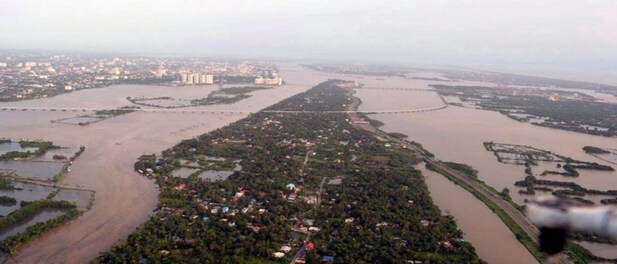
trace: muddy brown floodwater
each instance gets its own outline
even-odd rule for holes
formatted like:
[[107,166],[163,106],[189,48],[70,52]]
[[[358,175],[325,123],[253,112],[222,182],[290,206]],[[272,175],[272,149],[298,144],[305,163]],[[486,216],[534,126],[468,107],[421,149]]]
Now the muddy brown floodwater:
[[[468,164],[477,169],[479,178],[498,190],[508,187],[514,200],[520,204],[531,197],[518,194],[518,189],[513,183],[525,177],[524,166],[499,163],[494,155],[483,147],[483,142],[491,141],[532,146],[576,159],[610,165],[601,160],[586,154],[582,150],[583,146],[590,145],[611,148],[617,147],[617,139],[590,135],[554,129],[518,122],[498,113],[483,110],[451,106],[437,111],[405,114],[379,114],[370,116],[386,124],[381,129],[390,132],[398,132],[408,135],[410,139],[421,143],[439,159]],[[475,208],[484,205],[476,199],[460,201],[457,195],[443,190],[451,188],[445,183],[428,179],[427,183],[438,206],[448,209],[457,220],[470,241],[478,250],[480,257],[492,263],[519,262],[522,256],[529,256],[529,253],[514,246],[518,242],[511,233],[494,232],[490,237],[482,234],[484,226],[504,226],[497,217],[478,219],[473,211],[460,208]],[[431,92],[406,92],[379,90],[359,90],[357,94],[363,102],[359,110],[373,110],[385,104],[409,108],[438,106],[443,103]],[[617,172],[611,172],[580,170],[580,177],[570,178],[559,176],[545,176],[546,179],[575,182],[587,188],[602,190],[617,189]],[[371,86],[386,87],[429,88],[427,82],[397,78],[388,78],[382,81],[371,77],[365,77],[357,80]],[[581,243],[597,255],[612,258],[617,257],[617,247],[612,245]],[[494,254],[496,247],[513,249],[509,254]],[[597,202],[601,197],[586,196]]]
[[[23,248],[11,261],[15,263],[86,263],[128,235],[139,225],[147,220],[157,201],[157,192],[152,181],[140,176],[133,171],[133,164],[139,156],[145,153],[157,153],[174,145],[180,141],[211,131],[243,118],[247,114],[208,114],[136,112],[115,117],[86,126],[52,123],[51,120],[76,116],[75,112],[11,111],[0,111],[0,137],[50,140],[59,145],[85,145],[86,151],[74,163],[71,171],[62,181],[62,185],[96,190],[95,201],[91,209],[75,220]],[[124,98],[143,96],[153,97],[164,96],[179,98],[203,98],[218,87],[212,86],[175,87],[117,85],[109,87],[79,91],[50,98],[0,104],[0,106],[43,106],[65,108],[119,107],[131,104]],[[281,64],[281,72],[287,84],[273,89],[251,92],[253,96],[234,104],[185,108],[189,109],[216,109],[256,111],[308,89],[327,78],[313,75],[294,64]]]
[[[527,250],[520,242],[513,243],[509,240],[515,236],[487,206],[469,206],[476,204],[478,199],[469,192],[450,181],[442,175],[430,170],[426,169],[423,162],[420,166],[416,166],[423,174],[434,202],[439,206],[442,211],[454,216],[460,229],[465,232],[464,238],[475,246],[478,254],[482,259],[490,263],[537,263],[537,260],[529,254],[512,255],[521,252],[527,252]],[[492,247],[485,246],[478,241],[495,241]],[[507,241],[499,241],[500,238],[508,238]],[[465,217],[458,217],[461,215],[465,215]]]
[[[65,146],[86,145],[86,151],[75,163],[61,184],[96,190],[93,208],[77,219],[27,246],[12,261],[19,263],[84,263],[125,237],[146,220],[156,205],[157,192],[152,182],[134,173],[132,168],[136,158],[145,153],[157,153],[174,145],[181,140],[205,133],[243,118],[245,114],[152,113],[136,112],[116,117],[84,127],[50,122],[57,119],[74,117],[76,113],[66,112],[0,111],[0,137],[40,139],[51,140]],[[384,131],[405,133],[412,140],[420,142],[440,159],[469,164],[479,170],[479,177],[498,190],[507,187],[513,190],[513,199],[521,204],[525,197],[517,194],[512,183],[524,177],[523,167],[499,163],[493,154],[485,150],[482,143],[488,141],[528,145],[548,150],[577,159],[605,163],[582,152],[582,146],[589,145],[617,148],[617,140],[540,127],[517,122],[494,112],[450,106],[442,110],[420,113],[371,115],[385,124]],[[462,189],[434,173],[423,170],[432,196],[437,205],[455,217],[467,240],[475,246],[480,257],[490,263],[534,263],[534,259],[500,220],[481,202]],[[427,89],[433,81],[386,78],[319,73],[308,70],[293,64],[280,64],[287,86],[253,92],[252,97],[230,105],[218,105],[187,108],[183,109],[258,110],[305,90],[329,78],[354,79],[371,87],[387,87]],[[80,91],[47,99],[0,104],[0,106],[41,106],[86,108],[101,107],[119,107],[131,104],[124,97],[148,97],[167,96],[186,99],[204,97],[217,88],[212,86],[187,87],[133,86],[119,85],[105,88]],[[444,104],[433,91],[393,91],[364,89],[355,94],[362,99],[361,110],[395,110],[438,107]],[[617,188],[617,173],[585,172],[575,181],[585,187],[603,190]],[[585,245],[599,255],[614,252],[601,245]],[[464,85],[490,85],[492,84],[465,81]]]

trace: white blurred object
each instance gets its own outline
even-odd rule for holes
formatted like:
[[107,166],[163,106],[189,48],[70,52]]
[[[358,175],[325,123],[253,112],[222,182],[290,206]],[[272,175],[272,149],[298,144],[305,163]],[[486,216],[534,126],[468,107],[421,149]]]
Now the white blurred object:
[[579,202],[573,200],[543,197],[539,197],[527,205],[527,215],[531,222],[540,228],[562,229],[569,232],[574,231],[588,233],[592,233],[599,236],[611,238],[617,238],[617,211],[615,207],[611,206],[595,206],[583,205]]

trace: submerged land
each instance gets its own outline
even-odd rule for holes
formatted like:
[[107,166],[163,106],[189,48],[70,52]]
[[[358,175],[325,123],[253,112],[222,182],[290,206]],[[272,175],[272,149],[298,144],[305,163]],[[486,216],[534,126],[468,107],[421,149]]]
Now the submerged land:
[[[458,260],[512,263],[543,261],[544,257],[535,246],[536,231],[521,212],[525,202],[539,195],[567,196],[590,204],[614,203],[617,181],[610,161],[617,162],[614,141],[599,132],[612,132],[602,119],[566,119],[564,114],[550,118],[532,115],[527,101],[554,102],[557,109],[564,104],[611,105],[611,86],[563,82],[494,74],[476,75],[420,69],[379,73],[370,68],[313,67],[318,72],[286,63],[278,69],[265,64],[268,71],[280,72],[288,84],[279,87],[253,86],[249,77],[233,79],[244,84],[219,86],[179,85],[174,87],[134,85],[117,85],[99,89],[85,89],[48,98],[0,104],[0,115],[5,122],[2,136],[13,140],[42,138],[59,146],[86,145],[87,150],[56,183],[48,174],[31,174],[52,184],[97,190],[91,209],[63,225],[54,225],[54,232],[41,231],[47,235],[14,249],[10,262],[25,263],[45,261],[54,263],[95,261],[108,262],[178,259],[198,251],[209,258],[237,254],[242,256],[224,261],[283,262],[300,260],[345,262],[381,258],[452,262]],[[612,252],[614,242],[583,234],[575,234],[567,254],[560,257],[563,262],[609,261],[617,258]],[[331,87],[308,93],[259,112],[265,107],[313,87],[326,79],[344,79]],[[19,209],[19,196],[0,195],[0,204]],[[48,194],[43,187],[26,187],[21,183],[13,183],[16,188],[33,189],[43,200]],[[467,199],[451,199],[456,189],[473,195]],[[45,210],[43,219],[59,219],[60,212]],[[516,101],[518,97],[531,99],[521,103],[495,104],[505,98]],[[68,160],[69,155],[46,155],[47,159],[59,162]],[[438,239],[428,243],[417,240],[417,234]],[[544,120],[562,126],[530,125]],[[364,256],[344,254],[350,250],[369,253]],[[449,179],[435,186],[434,176]],[[96,259],[100,251],[107,251],[112,244],[118,245]],[[157,240],[157,246],[137,239]],[[417,216],[407,216],[404,210],[412,210]],[[60,191],[58,199],[72,196]],[[236,237],[219,234],[224,229]],[[273,134],[273,139],[256,135]],[[357,236],[372,243],[358,242]],[[125,240],[141,224],[137,232]],[[362,113],[346,112],[357,109]]]
[[[91,209],[64,225],[60,226],[38,239],[32,241],[12,255],[9,261],[20,263],[35,263],[44,261],[54,263],[79,263],[88,262],[115,243],[129,235],[140,224],[147,220],[156,204],[156,190],[153,183],[147,179],[134,176],[132,165],[137,158],[144,153],[158,152],[172,146],[182,139],[199,135],[223,126],[306,89],[310,87],[302,84],[287,84],[278,89],[263,89],[250,92],[250,96],[234,103],[191,107],[181,110],[187,113],[155,111],[132,111],[83,126],[50,121],[86,114],[91,115],[100,110],[113,110],[127,106],[126,96],[135,97],[146,95],[154,97],[174,97],[192,99],[205,98],[222,86],[211,86],[188,85],[177,87],[137,85],[119,85],[96,89],[85,89],[48,98],[6,103],[2,103],[2,137],[16,139],[25,138],[44,139],[60,146],[83,145],[88,149],[72,164],[70,172],[63,176],[59,184],[73,188],[82,188],[97,191]],[[9,111],[8,107],[23,107],[37,110],[19,111]],[[293,74],[289,74],[291,80],[296,79]],[[49,217],[58,217],[55,213]],[[212,111],[223,109],[227,111]],[[61,191],[60,195],[67,196]]]
[[454,103],[454,105],[465,107],[479,107],[486,110],[497,111],[517,121],[526,122],[537,125],[602,136],[613,137],[617,136],[617,104],[597,101],[594,97],[580,92],[557,90],[531,90],[527,88],[505,88],[470,86],[431,85],[441,94],[445,96],[457,96],[462,103]]
[[[49,141],[27,140],[20,140],[16,143],[7,138],[0,140],[0,160],[2,167],[0,171],[0,206],[1,210],[0,223],[0,250],[5,254],[14,254],[27,243],[38,238],[45,233],[74,219],[90,208],[92,204],[94,191],[83,189],[69,188],[58,185],[62,178],[70,170],[70,166],[86,149],[82,146],[74,153],[69,149],[58,146]],[[39,166],[41,172],[52,172],[46,177],[28,173],[33,165]],[[61,166],[43,167],[47,164]],[[72,193],[68,197],[66,193]]]
[[[230,263],[248,263],[274,261],[318,263],[335,260],[342,263],[415,261],[436,263],[479,262],[472,246],[463,240],[452,218],[441,215],[433,204],[420,174],[411,166],[421,161],[400,144],[381,141],[369,133],[356,127],[345,113],[323,115],[318,113],[278,114],[260,112],[226,127],[181,143],[166,151],[159,157],[145,156],[135,165],[136,169],[155,178],[160,190],[158,209],[154,216],[123,243],[97,259],[100,263],[137,261],[201,263],[208,262]],[[329,81],[266,109],[277,111],[344,111],[352,100],[349,91],[336,87],[342,81]],[[191,176],[184,178],[171,176],[172,171],[181,169],[183,161],[196,161],[205,156],[234,160],[239,159],[242,170],[234,172],[226,181],[209,181]]]

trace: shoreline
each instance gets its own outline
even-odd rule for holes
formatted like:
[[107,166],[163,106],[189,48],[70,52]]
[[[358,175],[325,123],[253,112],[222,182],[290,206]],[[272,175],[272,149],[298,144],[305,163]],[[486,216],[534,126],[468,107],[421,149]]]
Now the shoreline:
[[[13,263],[35,263],[39,262],[58,263],[88,262],[117,242],[123,240],[138,226],[147,220],[156,205],[158,191],[153,182],[137,175],[133,170],[134,160],[144,153],[156,153],[175,145],[180,140],[206,133],[240,119],[252,111],[265,108],[279,101],[310,88],[306,85],[297,85],[289,83],[271,91],[266,90],[255,93],[252,97],[226,107],[248,109],[245,114],[212,114],[208,115],[187,113],[180,118],[176,115],[154,114],[137,112],[123,115],[88,126],[70,126],[58,124],[50,124],[49,118],[72,113],[52,112],[42,115],[25,111],[0,113],[8,122],[5,136],[38,138],[45,135],[55,142],[62,144],[68,140],[78,141],[89,149],[74,164],[71,171],[61,182],[66,185],[95,190],[97,195],[92,208],[81,216],[40,239],[29,244],[10,260]],[[129,85],[116,87],[112,89],[97,89],[96,93],[89,89],[47,99],[44,105],[57,104],[70,98],[108,94],[96,100],[117,100],[146,91],[156,94],[162,94],[176,91],[175,87],[162,87]],[[181,92],[191,94],[209,92],[202,87],[188,87]],[[198,125],[196,129],[184,130],[174,134],[180,127],[192,127]],[[70,100],[78,104],[83,102]]]

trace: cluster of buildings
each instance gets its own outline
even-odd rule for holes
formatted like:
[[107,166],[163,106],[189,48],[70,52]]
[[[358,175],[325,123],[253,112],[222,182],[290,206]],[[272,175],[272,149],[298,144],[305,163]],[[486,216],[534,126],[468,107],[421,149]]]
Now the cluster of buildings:
[[214,76],[210,74],[204,74],[194,73],[196,74],[190,73],[181,73],[183,74],[179,74],[179,79],[182,84],[214,84]]
[[43,98],[75,90],[101,87],[118,84],[182,85],[191,84],[214,84],[214,76],[224,76],[241,80],[251,83],[257,76],[261,76],[265,73],[275,73],[273,78],[263,78],[263,84],[282,84],[282,79],[276,75],[278,70],[274,64],[261,62],[223,62],[197,58],[164,58],[142,57],[107,57],[83,55],[53,55],[38,53],[28,54],[22,53],[0,56],[0,101],[10,101],[28,99]]
[[283,84],[283,80],[282,77],[278,76],[270,78],[265,78],[261,76],[259,76],[255,78],[255,84],[258,85],[275,85],[279,86]]

